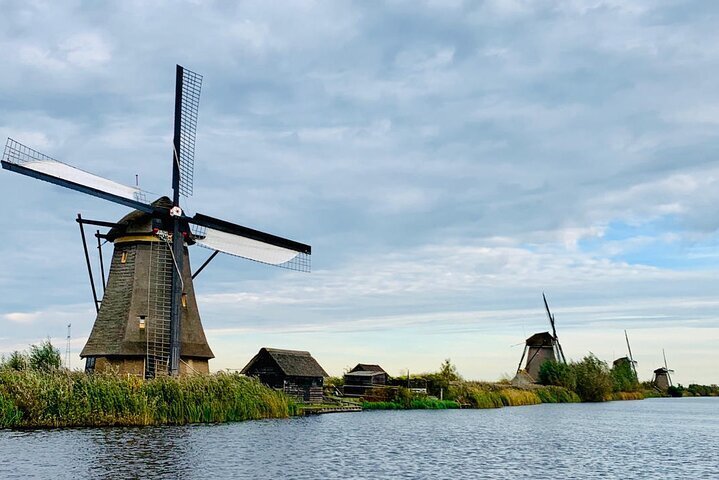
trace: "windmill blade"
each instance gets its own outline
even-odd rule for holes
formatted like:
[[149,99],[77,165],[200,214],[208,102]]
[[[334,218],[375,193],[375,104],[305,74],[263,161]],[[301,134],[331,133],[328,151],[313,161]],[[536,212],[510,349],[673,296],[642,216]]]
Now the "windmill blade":
[[310,272],[310,264],[311,246],[277,236],[198,213],[186,220],[193,225],[192,229],[195,241],[198,245],[232,255],[259,262],[299,271]]
[[559,341],[556,330],[554,317],[551,313],[548,304],[545,293],[543,291],[543,299],[546,311],[552,328],[553,336],[559,350],[560,358],[563,363],[566,363],[566,359],[564,355],[563,350]]
[[185,196],[192,196],[193,192],[194,162],[194,156],[199,103],[203,76],[177,65],[176,70],[176,86],[174,128],[173,153],[174,164],[173,173],[173,188],[177,188],[178,192]]
[[630,361],[635,377],[639,378],[638,377],[636,369],[635,362],[633,359],[632,351],[631,350],[630,343],[628,339],[628,335],[626,330],[624,330],[628,351]]
[[1,162],[2,168],[57,185],[91,195],[136,209],[151,213],[154,209],[147,203],[145,192],[138,188],[124,185],[84,171],[54,159],[20,143],[8,137]]

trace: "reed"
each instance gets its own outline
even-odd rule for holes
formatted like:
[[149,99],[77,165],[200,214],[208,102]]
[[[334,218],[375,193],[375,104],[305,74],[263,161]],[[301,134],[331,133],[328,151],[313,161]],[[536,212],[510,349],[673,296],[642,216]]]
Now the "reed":
[[529,390],[523,390],[506,388],[498,391],[504,406],[512,406],[535,405],[543,402],[536,392]]
[[577,403],[581,402],[580,397],[573,391],[563,387],[555,386],[545,386],[535,389],[534,391],[541,400],[541,403]]
[[24,428],[82,426],[138,426],[168,424],[213,423],[265,418],[283,418],[297,413],[297,405],[283,394],[261,385],[258,381],[235,374],[219,374],[178,378],[161,378],[147,381],[136,377],[124,377],[108,375],[89,375],[79,372],[45,372],[2,370],[0,374],[0,427]]
[[641,392],[637,391],[635,392],[614,392],[611,397],[611,400],[643,400],[646,396]]
[[395,410],[418,409],[428,409],[432,410],[443,409],[454,409],[459,408],[459,404],[457,402],[450,400],[441,400],[425,398],[415,398],[408,402],[389,401],[369,402],[362,402],[362,408],[365,410]]

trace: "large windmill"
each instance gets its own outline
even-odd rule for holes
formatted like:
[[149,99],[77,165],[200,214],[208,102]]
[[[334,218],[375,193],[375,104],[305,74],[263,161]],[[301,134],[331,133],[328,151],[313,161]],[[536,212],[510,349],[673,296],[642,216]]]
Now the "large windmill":
[[562,363],[567,363],[557,335],[554,316],[550,311],[545,294],[543,292],[543,299],[548,319],[552,329],[552,333],[548,332],[537,333],[526,339],[524,351],[520,360],[517,372],[519,375],[522,371],[522,364],[526,357],[526,363],[523,371],[531,377],[533,381],[537,381],[539,377],[539,371],[542,364],[546,361],[558,361]]
[[[311,246],[198,213],[190,217],[180,207],[180,196],[192,196],[195,137],[202,77],[178,65],[176,71],[174,130],[172,150],[172,198],[162,197],[150,203],[147,192],[97,176],[58,161],[9,138],[1,162],[3,168],[135,209],[118,222],[87,220],[78,215],[80,226],[88,224],[109,228],[109,233],[96,235],[115,244],[106,285],[103,278],[104,294],[101,301],[97,300],[91,275],[97,316],[92,332],[82,353],[88,370],[105,370],[109,367],[122,372],[152,376],[196,371],[209,372],[208,360],[214,356],[207,343],[196,304],[192,280],[207,263],[192,275],[186,246],[198,245],[214,250],[208,261],[220,252],[268,264],[301,271],[310,271]],[[83,232],[88,270],[90,264]]]

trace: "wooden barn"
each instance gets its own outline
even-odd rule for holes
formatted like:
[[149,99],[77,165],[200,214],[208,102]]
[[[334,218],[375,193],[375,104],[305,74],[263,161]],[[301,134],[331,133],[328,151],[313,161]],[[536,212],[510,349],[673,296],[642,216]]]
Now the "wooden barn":
[[349,396],[363,396],[368,389],[377,388],[385,387],[390,376],[378,365],[360,363],[344,375],[344,381],[343,394]]
[[276,389],[280,389],[300,402],[309,403],[322,403],[324,378],[329,376],[308,351],[286,350],[262,347],[258,352],[243,369],[241,373],[248,376],[256,377],[264,384]]

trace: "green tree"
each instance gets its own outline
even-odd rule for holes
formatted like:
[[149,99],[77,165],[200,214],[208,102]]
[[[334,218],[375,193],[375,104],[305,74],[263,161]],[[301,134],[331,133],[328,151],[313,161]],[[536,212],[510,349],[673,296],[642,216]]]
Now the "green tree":
[[539,372],[539,384],[559,386],[572,390],[576,389],[576,377],[573,369],[570,365],[550,360],[549,360],[542,363]]
[[575,391],[583,401],[594,402],[605,401],[610,395],[613,387],[611,374],[608,365],[604,362],[598,359],[592,352],[579,362],[571,364],[576,378],[576,386]]
[[19,371],[26,370],[29,366],[29,360],[26,354],[18,351],[13,351],[7,359],[8,360],[3,359],[2,365],[3,367]]
[[611,370],[611,374],[613,387],[613,391],[618,392],[631,392],[639,390],[639,383],[629,360],[621,361],[614,365]]
[[48,372],[59,369],[61,366],[61,358],[60,351],[52,345],[49,339],[41,343],[39,346],[31,344],[29,356],[29,364],[32,369],[38,371]]

